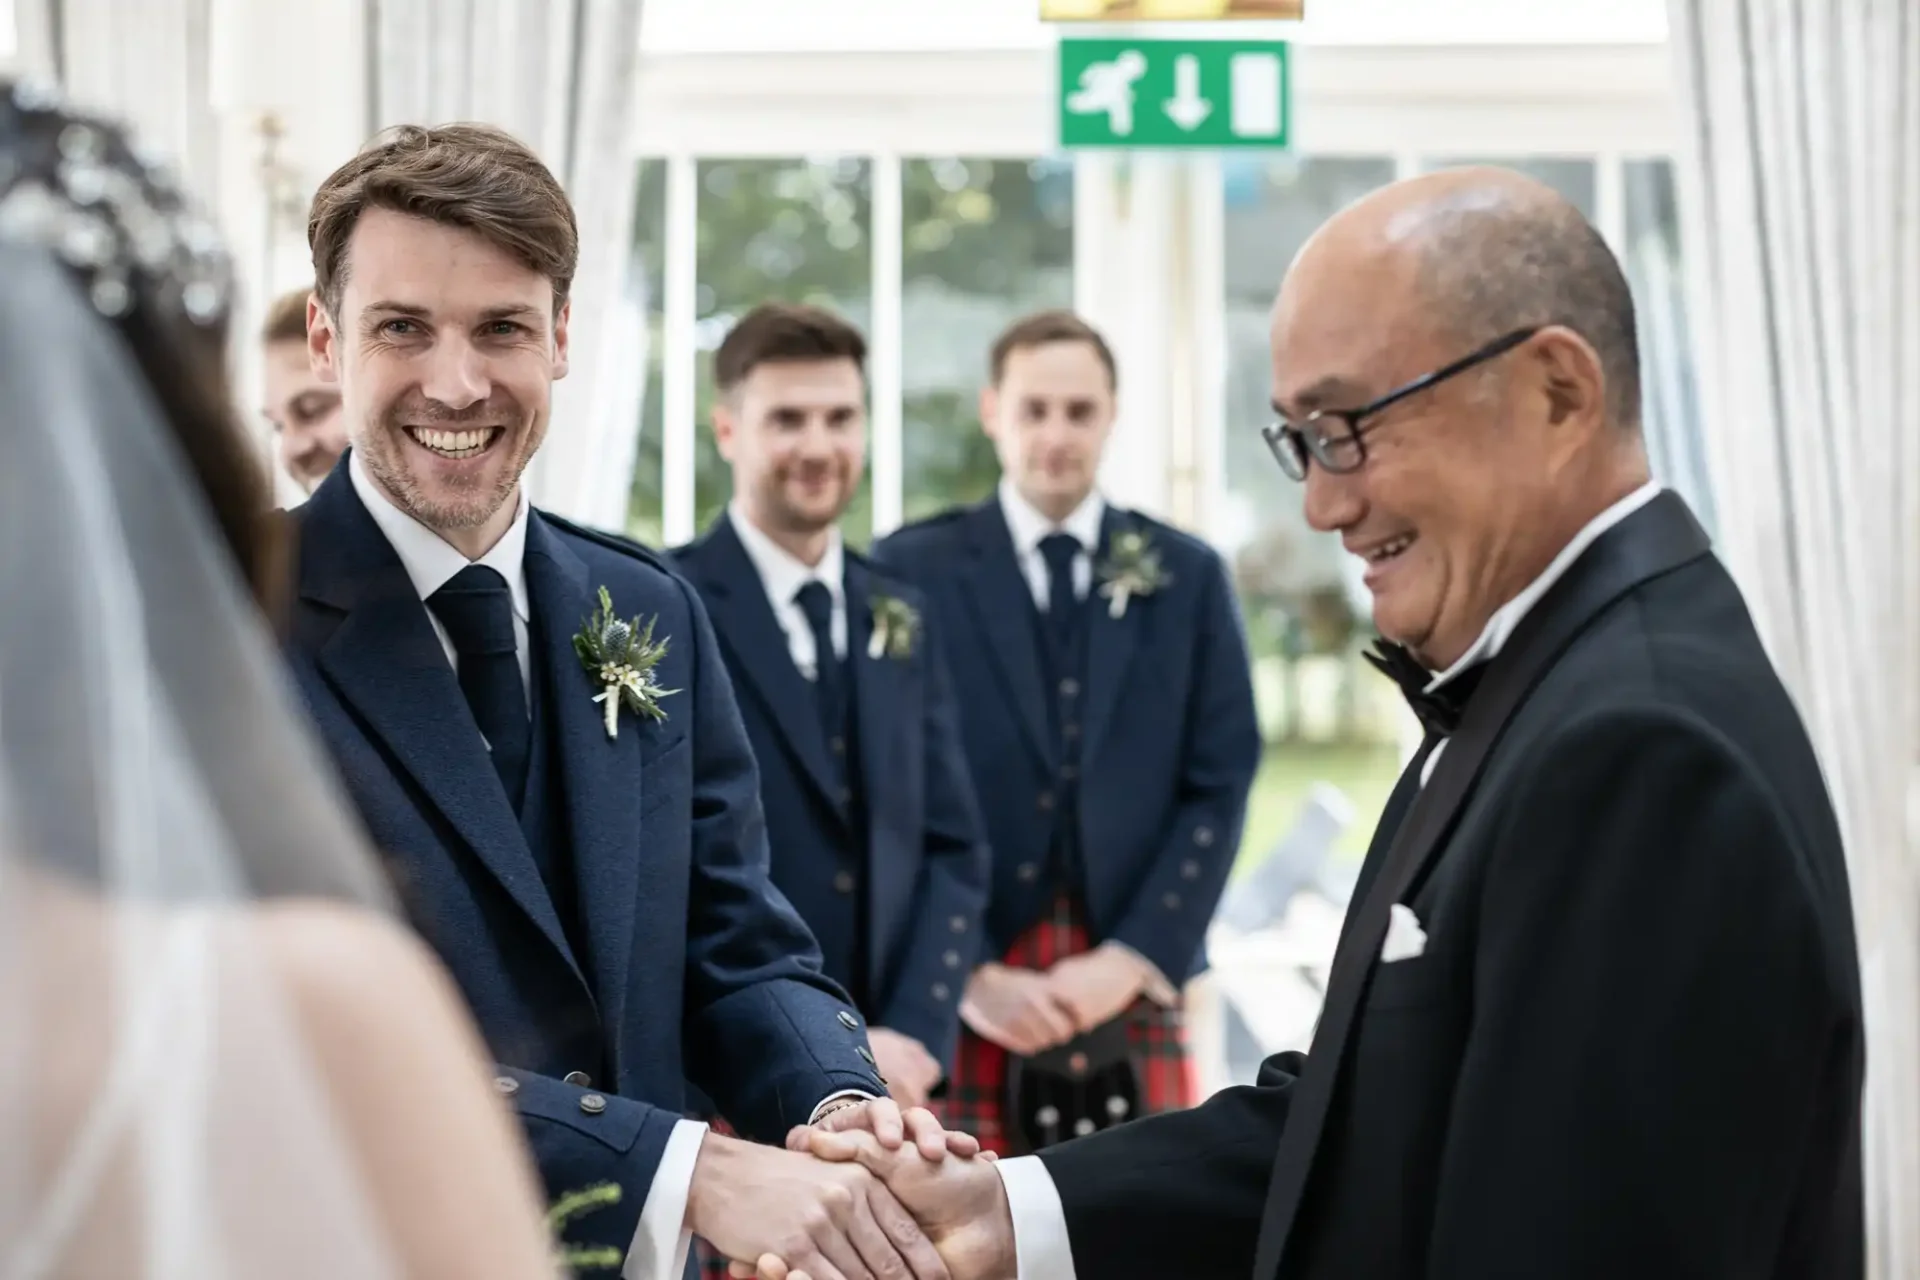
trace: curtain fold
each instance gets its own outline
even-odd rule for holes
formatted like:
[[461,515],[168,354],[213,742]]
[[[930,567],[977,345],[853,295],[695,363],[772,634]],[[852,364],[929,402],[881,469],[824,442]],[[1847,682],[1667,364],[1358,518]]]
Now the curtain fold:
[[623,527],[637,446],[646,362],[642,281],[632,241],[638,160],[632,146],[641,0],[369,0],[368,77],[372,132],[398,123],[433,124],[460,120],[481,121],[503,127],[536,150],[568,189],[580,227],[581,255],[572,293],[570,374],[555,387],[553,428],[526,477],[534,503],[589,524],[617,530]]
[[1912,818],[1920,748],[1920,7],[1909,1],[1670,0],[1670,27],[1687,127],[1679,177],[1692,311],[1700,341],[1701,391],[1721,541],[1819,749],[1847,841],[1860,940],[1868,1034],[1865,1148],[1869,1274],[1882,1280],[1920,1276],[1920,929],[1920,847]]
[[143,146],[167,160],[187,190],[203,200],[212,199],[218,179],[218,124],[212,104],[212,0],[14,0],[19,62],[24,75],[57,86],[77,105],[130,122]]

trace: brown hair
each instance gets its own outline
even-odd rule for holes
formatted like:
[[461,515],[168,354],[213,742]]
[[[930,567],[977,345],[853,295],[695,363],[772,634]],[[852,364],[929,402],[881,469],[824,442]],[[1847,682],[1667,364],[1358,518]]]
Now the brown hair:
[[268,345],[290,342],[305,343],[307,336],[307,306],[312,291],[306,287],[281,294],[270,306],[261,331],[261,342]]
[[723,396],[740,386],[759,365],[781,362],[813,362],[849,359],[863,372],[868,345],[858,329],[829,310],[809,304],[777,302],[758,305],[737,321],[722,341],[714,357],[714,382]]
[[456,123],[429,128],[402,124],[377,136],[322,183],[311,204],[308,233],[318,296],[330,315],[337,317],[347,271],[346,249],[361,213],[378,207],[474,232],[552,282],[556,313],[568,297],[578,258],[578,229],[572,205],[560,183],[535,153],[504,131],[482,124]]
[[989,364],[992,385],[997,387],[1003,379],[1008,359],[1014,352],[1060,342],[1081,342],[1091,346],[1109,376],[1110,388],[1117,390],[1117,365],[1110,347],[1098,331],[1069,310],[1048,310],[1029,315],[1014,322],[996,338],[990,349]]

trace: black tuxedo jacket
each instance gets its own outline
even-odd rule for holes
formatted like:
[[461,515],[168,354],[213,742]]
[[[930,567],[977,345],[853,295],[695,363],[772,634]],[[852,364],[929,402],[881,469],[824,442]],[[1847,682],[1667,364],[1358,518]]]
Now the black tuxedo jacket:
[[[1077,1272],[1084,1276],[1422,1277],[1437,1280],[1616,1280],[1623,1276],[1724,1280],[1856,1277],[1864,1270],[1859,1112],[1863,1067],[1860,992],[1846,871],[1836,821],[1803,725],[1762,649],[1740,595],[1679,498],[1664,494],[1598,539],[1530,613],[1489,668],[1423,789],[1416,760],[1389,801],[1345,924],[1312,1052],[1270,1058],[1256,1086],[1228,1090],[1196,1110],[1145,1120],[1041,1153],[1064,1201]],[[1378,961],[1393,903],[1410,906],[1427,936],[1418,958]]]

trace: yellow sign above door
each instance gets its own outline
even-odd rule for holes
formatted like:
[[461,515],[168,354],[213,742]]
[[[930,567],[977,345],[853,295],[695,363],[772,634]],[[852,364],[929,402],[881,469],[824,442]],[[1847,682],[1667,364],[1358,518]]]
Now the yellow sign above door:
[[1041,21],[1058,22],[1096,22],[1197,21],[1240,19],[1257,20],[1298,20],[1303,17],[1304,0],[1039,0]]

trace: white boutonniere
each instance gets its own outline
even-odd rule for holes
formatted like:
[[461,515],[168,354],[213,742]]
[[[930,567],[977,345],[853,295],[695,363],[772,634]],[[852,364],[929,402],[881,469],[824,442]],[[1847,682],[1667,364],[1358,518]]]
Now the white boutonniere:
[[1101,583],[1098,593],[1109,601],[1108,615],[1115,620],[1123,617],[1131,599],[1147,597],[1172,581],[1146,533],[1138,531],[1115,532],[1109,542],[1107,555],[1098,570]]
[[668,650],[668,639],[653,640],[655,618],[642,623],[638,617],[626,622],[613,614],[609,591],[603,585],[598,592],[599,607],[573,638],[574,649],[589,675],[603,690],[592,700],[602,705],[608,739],[617,738],[618,712],[623,705],[632,712],[662,722],[667,717],[658,700],[679,691],[661,687],[654,678],[654,669]]
[[904,600],[876,592],[871,598],[872,631],[868,647],[868,657],[877,660],[884,655],[900,661],[911,656],[921,621],[918,612]]

